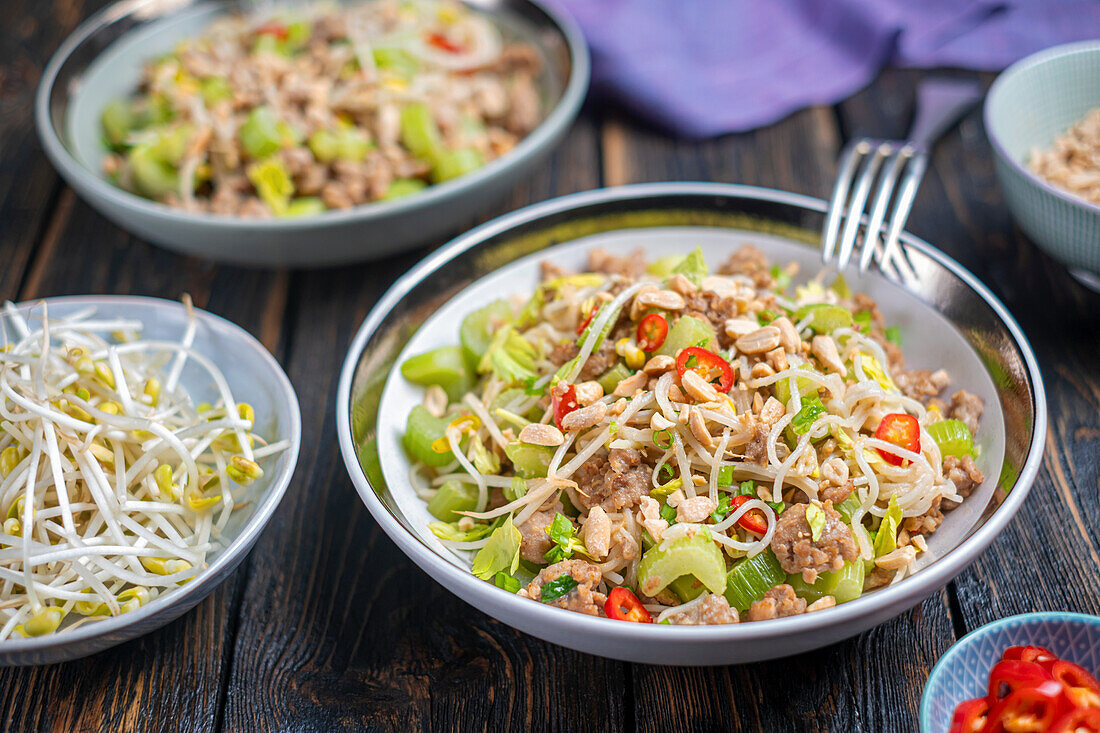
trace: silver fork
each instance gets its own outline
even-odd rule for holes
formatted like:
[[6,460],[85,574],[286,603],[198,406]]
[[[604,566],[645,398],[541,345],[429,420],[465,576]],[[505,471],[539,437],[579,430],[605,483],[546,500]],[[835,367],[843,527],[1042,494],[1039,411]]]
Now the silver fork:
[[[859,272],[864,274],[873,258],[884,272],[906,279],[916,278],[914,270],[897,245],[927,165],[929,148],[982,96],[980,86],[974,82],[945,79],[930,79],[919,83],[917,91],[917,112],[907,140],[855,139],[846,146],[840,157],[839,168],[824,227],[822,260],[828,266],[836,253],[835,267],[840,271],[847,267],[856,248],[860,245]],[[868,216],[864,213],[869,199],[873,201]],[[892,200],[894,205],[887,219],[887,212]]]

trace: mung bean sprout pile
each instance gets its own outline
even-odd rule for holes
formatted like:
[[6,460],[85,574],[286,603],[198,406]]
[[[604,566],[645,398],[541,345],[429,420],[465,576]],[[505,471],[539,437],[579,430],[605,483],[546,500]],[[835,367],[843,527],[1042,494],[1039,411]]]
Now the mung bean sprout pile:
[[[269,444],[253,432],[254,408],[235,399],[223,375],[210,358],[193,348],[197,324],[189,299],[183,298],[189,319],[179,341],[142,340],[142,321],[128,318],[98,318],[93,308],[61,319],[49,319],[45,303],[26,311],[7,303],[4,309],[4,341],[0,359],[0,508],[5,512],[0,540],[0,639],[41,636],[132,611],[195,578],[205,567],[234,511],[247,504],[247,487],[264,473],[260,463],[289,446],[287,440]],[[213,404],[195,403],[180,379],[187,363],[201,370],[218,396]]]
[[428,389],[409,415],[403,444],[412,460],[410,479],[436,520],[428,526],[445,547],[470,554],[473,575],[533,601],[618,620],[692,625],[766,620],[825,609],[906,577],[929,551],[926,539],[985,478],[974,461],[982,401],[964,390],[949,392],[945,370],[905,369],[900,329],[888,326],[873,299],[850,290],[842,277],[826,284],[824,273],[795,288],[796,265],[772,265],[760,251],[746,245],[712,275],[700,250],[647,263],[641,250],[624,257],[593,249],[586,272],[571,273],[544,261],[542,281],[531,296],[491,303],[465,317],[459,328],[460,343],[409,357],[400,368],[405,378]]

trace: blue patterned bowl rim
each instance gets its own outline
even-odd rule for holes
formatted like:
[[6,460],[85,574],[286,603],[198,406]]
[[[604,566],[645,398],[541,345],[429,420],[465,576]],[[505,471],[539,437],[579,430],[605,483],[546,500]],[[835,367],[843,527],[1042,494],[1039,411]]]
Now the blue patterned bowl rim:
[[983,121],[988,139],[999,157],[1020,174],[1044,191],[1072,205],[1100,214],[1100,205],[1087,201],[1049,183],[1031,171],[1007,151],[995,133],[991,108],[993,99],[1020,73],[1056,58],[1078,53],[1094,52],[1100,55],[1100,40],[1090,40],[1055,46],[1035,53],[1016,62],[999,74],[990,88],[983,106]]
[[1006,628],[1018,628],[1041,623],[1079,624],[1100,627],[1100,617],[1086,613],[1053,611],[1043,611],[1015,615],[999,619],[979,627],[965,635],[949,647],[932,668],[923,690],[919,713],[921,733],[933,733],[932,700],[928,693],[938,683],[938,678],[946,673],[946,669],[953,659],[972,646],[978,638],[994,634]]

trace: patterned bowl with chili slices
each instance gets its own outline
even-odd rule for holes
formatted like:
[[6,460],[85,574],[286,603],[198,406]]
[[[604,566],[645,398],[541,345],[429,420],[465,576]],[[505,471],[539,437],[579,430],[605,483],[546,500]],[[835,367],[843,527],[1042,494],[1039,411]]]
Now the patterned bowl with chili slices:
[[934,667],[925,686],[920,709],[920,733],[947,733],[958,703],[983,695],[987,687],[991,670],[1007,647],[1029,645],[1043,646],[1060,658],[1078,665],[1095,675],[1100,673],[1100,617],[1085,614],[1062,612],[1036,612],[1004,618],[985,625],[968,634],[948,649]]
[[353,341],[341,375],[337,400],[337,425],[342,456],[360,496],[380,526],[400,548],[429,575],[472,606],[524,632],[567,647],[621,660],[686,665],[741,663],[795,654],[840,641],[894,617],[944,586],[994,540],[1023,503],[1040,465],[1046,426],[1046,402],[1040,374],[1030,346],[1009,313],[981,283],[958,264],[920,239],[905,234],[903,247],[917,277],[903,286],[876,272],[861,278],[856,287],[876,300],[887,319],[902,328],[914,367],[942,367],[985,402],[978,466],[988,478],[928,540],[935,558],[901,581],[830,609],[793,617],[723,626],[689,627],[626,622],[584,615],[521,598],[471,575],[468,560],[443,546],[427,527],[430,517],[408,479],[409,461],[399,445],[407,414],[423,395],[391,368],[408,355],[454,341],[461,316],[495,299],[531,291],[538,279],[539,261],[549,259],[566,268],[578,269],[593,246],[621,254],[642,246],[649,257],[687,253],[698,245],[712,266],[746,243],[753,243],[775,262],[798,261],[808,276],[820,268],[819,240],[826,204],[822,200],[762,188],[708,183],[659,183],[584,192],[534,205],[483,225],[438,250],[398,281],[371,311]]
[[397,200],[376,202],[301,218],[254,219],[185,211],[140,197],[112,184],[103,177],[100,115],[106,100],[125,97],[136,87],[143,62],[172,48],[178,40],[198,34],[217,16],[250,5],[244,0],[126,0],[107,6],[83,23],[59,48],[44,71],[36,96],[36,126],[46,153],[59,172],[87,202],[116,224],[151,242],[180,253],[252,266],[279,267],[318,267],[371,259],[425,245],[470,223],[477,214],[502,199],[538,165],[564,135],[578,113],[589,86],[589,59],[583,36],[571,19],[532,0],[504,0],[475,4],[492,15],[505,31],[534,45],[547,62],[537,82],[546,112],[541,123],[508,153],[467,174]]

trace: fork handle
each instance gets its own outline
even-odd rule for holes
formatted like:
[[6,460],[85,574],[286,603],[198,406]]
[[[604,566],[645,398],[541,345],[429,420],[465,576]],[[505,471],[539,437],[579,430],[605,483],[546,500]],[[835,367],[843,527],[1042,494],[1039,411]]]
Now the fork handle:
[[907,139],[927,149],[959,119],[966,111],[980,100],[982,96],[981,85],[969,80],[939,79],[933,78],[920,83],[917,92],[917,112]]

